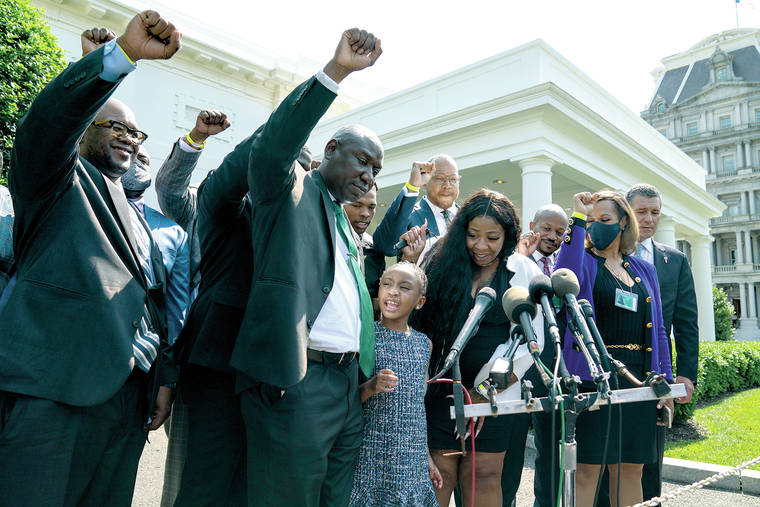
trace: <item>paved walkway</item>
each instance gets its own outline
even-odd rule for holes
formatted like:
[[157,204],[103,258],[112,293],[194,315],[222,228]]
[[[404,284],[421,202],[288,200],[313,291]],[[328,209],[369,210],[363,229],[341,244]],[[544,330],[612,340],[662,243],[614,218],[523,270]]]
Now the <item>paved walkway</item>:
[[[150,438],[151,442],[147,444],[143,453],[137,479],[137,484],[133,501],[133,507],[159,507],[163,478],[163,470],[167,443],[167,439],[162,427],[159,431],[152,432]],[[760,497],[709,489],[701,489],[686,494],[673,501],[662,504],[667,507],[690,507],[705,506],[728,507],[760,507]],[[532,466],[533,454],[528,450],[526,454],[526,465],[523,471],[521,483],[517,498],[517,507],[531,507],[533,502],[533,471]],[[665,491],[677,488],[680,484],[666,483],[664,487]]]

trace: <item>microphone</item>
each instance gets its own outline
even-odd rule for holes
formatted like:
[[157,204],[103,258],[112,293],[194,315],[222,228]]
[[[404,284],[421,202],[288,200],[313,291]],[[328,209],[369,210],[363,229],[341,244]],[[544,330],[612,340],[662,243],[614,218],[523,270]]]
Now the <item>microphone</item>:
[[471,337],[477,332],[479,325],[486,313],[492,306],[496,299],[496,292],[490,287],[485,287],[476,294],[475,303],[458,335],[451,347],[448,355],[445,360],[443,368],[439,374],[440,375],[452,367],[460,351],[464,348]]
[[591,334],[598,348],[602,365],[609,371],[611,370],[610,357],[607,350],[594,319],[593,309],[589,301],[585,299],[582,299],[578,301],[581,310]]
[[532,300],[540,303],[549,333],[555,344],[561,343],[558,327],[555,316],[554,308],[549,298],[554,295],[551,279],[544,274],[539,274],[532,279],[529,285],[529,292]]
[[580,337],[588,355],[587,359],[592,376],[599,374],[593,370],[597,370],[595,363],[600,363],[599,354],[593,341],[591,333],[586,323],[585,319],[576,299],[577,295],[580,291],[578,280],[575,274],[570,270],[566,268],[555,270],[551,278],[552,286],[556,295],[564,301],[571,318],[569,323],[574,330]]
[[[396,243],[393,248],[397,252],[399,252],[409,244],[406,240],[406,239],[402,239]],[[430,232],[429,229],[425,229],[425,237],[426,241],[430,236]]]
[[502,306],[505,313],[509,320],[514,324],[521,326],[525,337],[531,350],[538,351],[538,343],[532,325],[532,320],[536,315],[537,310],[536,303],[532,300],[527,288],[519,286],[512,286],[504,294],[502,298]]

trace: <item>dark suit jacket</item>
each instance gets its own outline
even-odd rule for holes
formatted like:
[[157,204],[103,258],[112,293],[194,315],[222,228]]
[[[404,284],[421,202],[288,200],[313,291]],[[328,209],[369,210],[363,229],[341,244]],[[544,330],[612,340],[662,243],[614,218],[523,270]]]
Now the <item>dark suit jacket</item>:
[[422,226],[426,219],[429,237],[436,237],[440,235],[435,215],[425,199],[416,204],[417,196],[406,196],[403,188],[389,208],[373,234],[375,250],[386,256],[395,256],[399,253],[392,249],[401,236],[414,226]]
[[248,190],[247,174],[250,149],[255,133],[237,146],[234,151],[227,155],[219,168],[209,174],[199,188],[197,200],[197,215],[195,230],[198,236],[201,254],[200,265],[201,280],[198,295],[189,313],[185,326],[175,347],[179,363],[197,365],[228,373],[234,373],[228,363],[243,317],[250,290],[253,265],[253,254],[251,246],[251,202],[245,197]]
[[[306,172],[295,162],[311,131],[333,101],[336,95],[313,77],[293,90],[272,114],[251,147],[248,180],[254,212],[252,216],[253,283],[241,329],[229,364],[248,378],[281,387],[293,386],[304,377],[307,367],[306,352],[309,332],[333,286],[335,217],[329,195],[322,184],[319,170]],[[246,388],[244,380],[237,388]]]
[[686,256],[678,250],[663,244],[653,241],[654,262],[660,285],[663,317],[666,333],[670,337],[671,325],[675,342],[677,357],[677,375],[687,377],[696,383],[697,377],[697,370],[699,339],[697,305],[692,273]]
[[[17,262],[17,283],[0,315],[0,389],[79,406],[91,406],[105,401],[115,394],[131,373],[133,361],[132,340],[146,304],[146,282],[136,257],[127,200],[121,186],[113,183],[89,162],[78,155],[78,141],[100,108],[119,84],[101,80],[103,52],[101,48],[68,67],[41,92],[18,125],[9,180],[16,213],[14,244]],[[177,380],[172,369],[165,368],[162,383]],[[158,358],[168,359],[168,343],[164,338]]]

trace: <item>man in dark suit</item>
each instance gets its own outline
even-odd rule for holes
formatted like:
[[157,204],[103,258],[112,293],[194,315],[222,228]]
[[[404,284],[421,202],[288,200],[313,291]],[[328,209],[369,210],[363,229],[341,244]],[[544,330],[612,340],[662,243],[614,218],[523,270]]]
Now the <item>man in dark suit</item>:
[[187,456],[176,501],[176,505],[247,505],[245,431],[239,403],[236,397],[234,371],[228,364],[244,313],[250,290],[253,265],[253,253],[251,247],[251,203],[248,197],[248,167],[251,145],[258,131],[237,146],[224,160],[219,168],[209,174],[198,189],[195,227],[201,254],[199,271],[201,275],[198,295],[189,313],[186,325],[175,347],[178,363],[182,365],[180,380],[181,395],[188,411],[188,429]]
[[[455,201],[459,194],[459,185],[460,179],[457,164],[451,156],[441,154],[433,157],[427,162],[413,162],[409,180],[389,208],[373,234],[376,250],[386,256],[396,256],[401,254],[392,248],[402,235],[414,226],[421,226],[427,222],[428,237],[426,245],[417,262],[421,263],[434,244],[445,235],[451,222],[458,211],[459,206]],[[415,205],[420,187],[426,187],[426,196]]]
[[[676,372],[675,383],[685,383],[687,396],[675,399],[677,403],[688,403],[691,399],[697,378],[697,369],[699,346],[698,316],[696,298],[692,273],[686,256],[678,250],[653,240],[660,219],[662,203],[661,196],[655,187],[645,184],[636,184],[627,191],[626,198],[635,214],[639,225],[639,242],[637,246],[637,256],[655,265],[660,286],[664,325],[668,335],[672,334],[676,349]],[[658,433],[659,462],[644,466],[642,477],[643,497],[646,499],[661,495],[661,474],[664,449],[664,428],[660,427]]]
[[166,314],[169,344],[174,344],[183,326],[189,305],[189,253],[187,233],[176,223],[145,203],[144,192],[150,187],[152,180],[150,169],[150,156],[143,146],[139,146],[135,159],[130,168],[121,178],[121,183],[128,200],[141,214],[150,228],[153,237],[160,250],[167,277],[166,296]]
[[[145,134],[138,130],[132,112],[121,103],[108,98],[138,59],[169,59],[179,48],[180,34],[154,11],[144,11],[130,21],[123,35],[68,67],[41,92],[18,125],[9,180],[16,216],[14,243],[18,281],[0,314],[0,465],[0,496],[4,505],[130,505],[138,463],[146,437],[145,424],[156,430],[170,410],[172,384],[176,379],[166,335],[160,254],[147,228],[127,202],[118,178],[128,169]],[[147,385],[155,379],[155,392]]]
[[358,388],[358,366],[368,377],[374,367],[374,328],[371,302],[358,262],[358,252],[341,205],[359,199],[371,188],[382,165],[383,149],[376,135],[362,126],[342,127],[326,145],[320,168],[306,173],[295,161],[309,134],[336,97],[337,85],[350,73],[372,65],[381,54],[380,41],[368,32],[353,28],[343,33],[335,54],[322,71],[293,90],[271,116],[251,146],[248,176],[252,207],[253,282],[244,318],[229,364],[239,372],[238,384],[247,439],[248,505],[285,506],[346,505],[351,490],[354,461],[362,441],[362,412]]

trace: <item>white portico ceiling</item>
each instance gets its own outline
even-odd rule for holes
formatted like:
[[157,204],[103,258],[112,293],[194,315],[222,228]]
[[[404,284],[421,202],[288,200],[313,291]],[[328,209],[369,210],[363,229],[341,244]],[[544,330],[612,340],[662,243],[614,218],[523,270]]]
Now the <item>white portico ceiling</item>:
[[634,183],[643,182],[654,184],[664,195],[664,213],[674,218],[678,236],[704,235],[708,233],[707,220],[721,213],[724,205],[705,191],[704,170],[655,130],[544,42],[537,40],[324,121],[314,131],[309,142],[314,152],[318,153],[339,126],[355,123],[366,125],[380,135],[386,150],[384,168],[378,180],[380,201],[389,205],[406,179],[413,160],[424,160],[437,153],[448,153],[457,160],[462,174],[460,201],[476,189],[484,186],[506,193],[518,206],[522,200],[522,182],[519,161],[537,156],[548,157],[554,161],[552,172],[552,200],[567,208],[575,191],[605,189],[623,190]]

